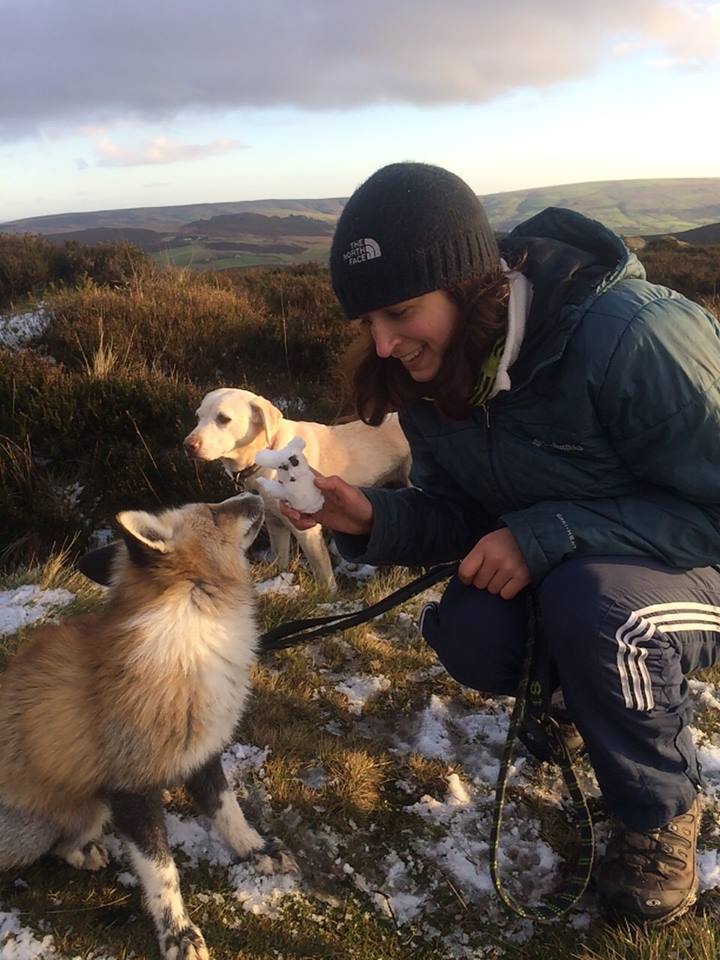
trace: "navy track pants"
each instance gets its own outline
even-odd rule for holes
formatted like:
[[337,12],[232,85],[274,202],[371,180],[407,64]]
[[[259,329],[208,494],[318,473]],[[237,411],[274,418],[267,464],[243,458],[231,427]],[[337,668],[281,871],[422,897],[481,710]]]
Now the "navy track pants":
[[[681,571],[644,558],[587,557],[567,560],[551,571],[537,588],[540,632],[547,642],[569,713],[583,737],[602,792],[611,812],[633,830],[648,830],[662,825],[691,806],[702,781],[689,725],[691,715],[686,674],[715,664],[720,652],[720,572],[714,567]],[[509,601],[452,579],[439,604],[425,607],[419,628],[449,673],[464,685],[491,694],[514,695],[520,675],[527,633],[526,608],[522,596]]]

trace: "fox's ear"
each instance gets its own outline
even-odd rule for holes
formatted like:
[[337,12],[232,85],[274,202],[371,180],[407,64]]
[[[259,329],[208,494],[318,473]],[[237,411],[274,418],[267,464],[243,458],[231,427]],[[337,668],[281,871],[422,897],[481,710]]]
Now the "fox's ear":
[[209,505],[216,525],[221,527],[226,523],[242,523],[242,545],[246,550],[255,538],[264,520],[264,506],[262,498],[256,494],[244,493],[227,499],[219,504]]
[[131,556],[137,560],[146,560],[151,554],[168,554],[172,549],[171,540],[172,532],[168,525],[155,515],[142,511],[123,511],[115,517],[121,528],[121,532]]

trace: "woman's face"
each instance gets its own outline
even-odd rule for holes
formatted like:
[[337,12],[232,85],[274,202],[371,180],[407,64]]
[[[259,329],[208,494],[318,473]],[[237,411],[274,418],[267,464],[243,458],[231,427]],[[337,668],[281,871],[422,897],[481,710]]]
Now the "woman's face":
[[438,290],[365,314],[361,319],[370,329],[378,356],[395,358],[403,365],[413,379],[418,382],[431,381],[439,372],[444,354],[451,339],[459,318],[459,309],[445,291]]

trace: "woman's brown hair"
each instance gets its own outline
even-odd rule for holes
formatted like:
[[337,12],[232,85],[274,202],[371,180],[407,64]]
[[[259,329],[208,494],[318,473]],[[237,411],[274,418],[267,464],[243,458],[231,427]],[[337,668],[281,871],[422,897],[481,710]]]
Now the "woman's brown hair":
[[497,273],[466,281],[445,291],[459,308],[458,323],[443,357],[441,368],[432,382],[416,383],[398,359],[378,357],[370,330],[364,325],[348,352],[346,362],[354,402],[359,418],[371,425],[378,425],[389,412],[407,407],[422,398],[429,397],[448,418],[461,419],[469,415],[471,408],[469,397],[478,379],[483,362],[506,327],[509,282],[505,273],[498,269]]

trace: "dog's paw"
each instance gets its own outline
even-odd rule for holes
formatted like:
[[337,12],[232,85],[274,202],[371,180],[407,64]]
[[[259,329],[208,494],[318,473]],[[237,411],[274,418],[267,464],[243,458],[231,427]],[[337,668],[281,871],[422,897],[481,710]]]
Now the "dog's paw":
[[210,956],[203,936],[199,928],[189,922],[187,926],[173,932],[167,932],[162,936],[160,946],[164,960],[209,960]]
[[70,865],[77,869],[96,871],[102,869],[108,865],[110,858],[107,849],[101,844],[95,841],[91,841],[81,848],[76,848],[64,854],[63,859]]
[[266,841],[261,848],[253,852],[252,858],[255,869],[263,875],[271,875],[277,873],[299,873],[299,867],[293,855],[279,838],[273,838]]

